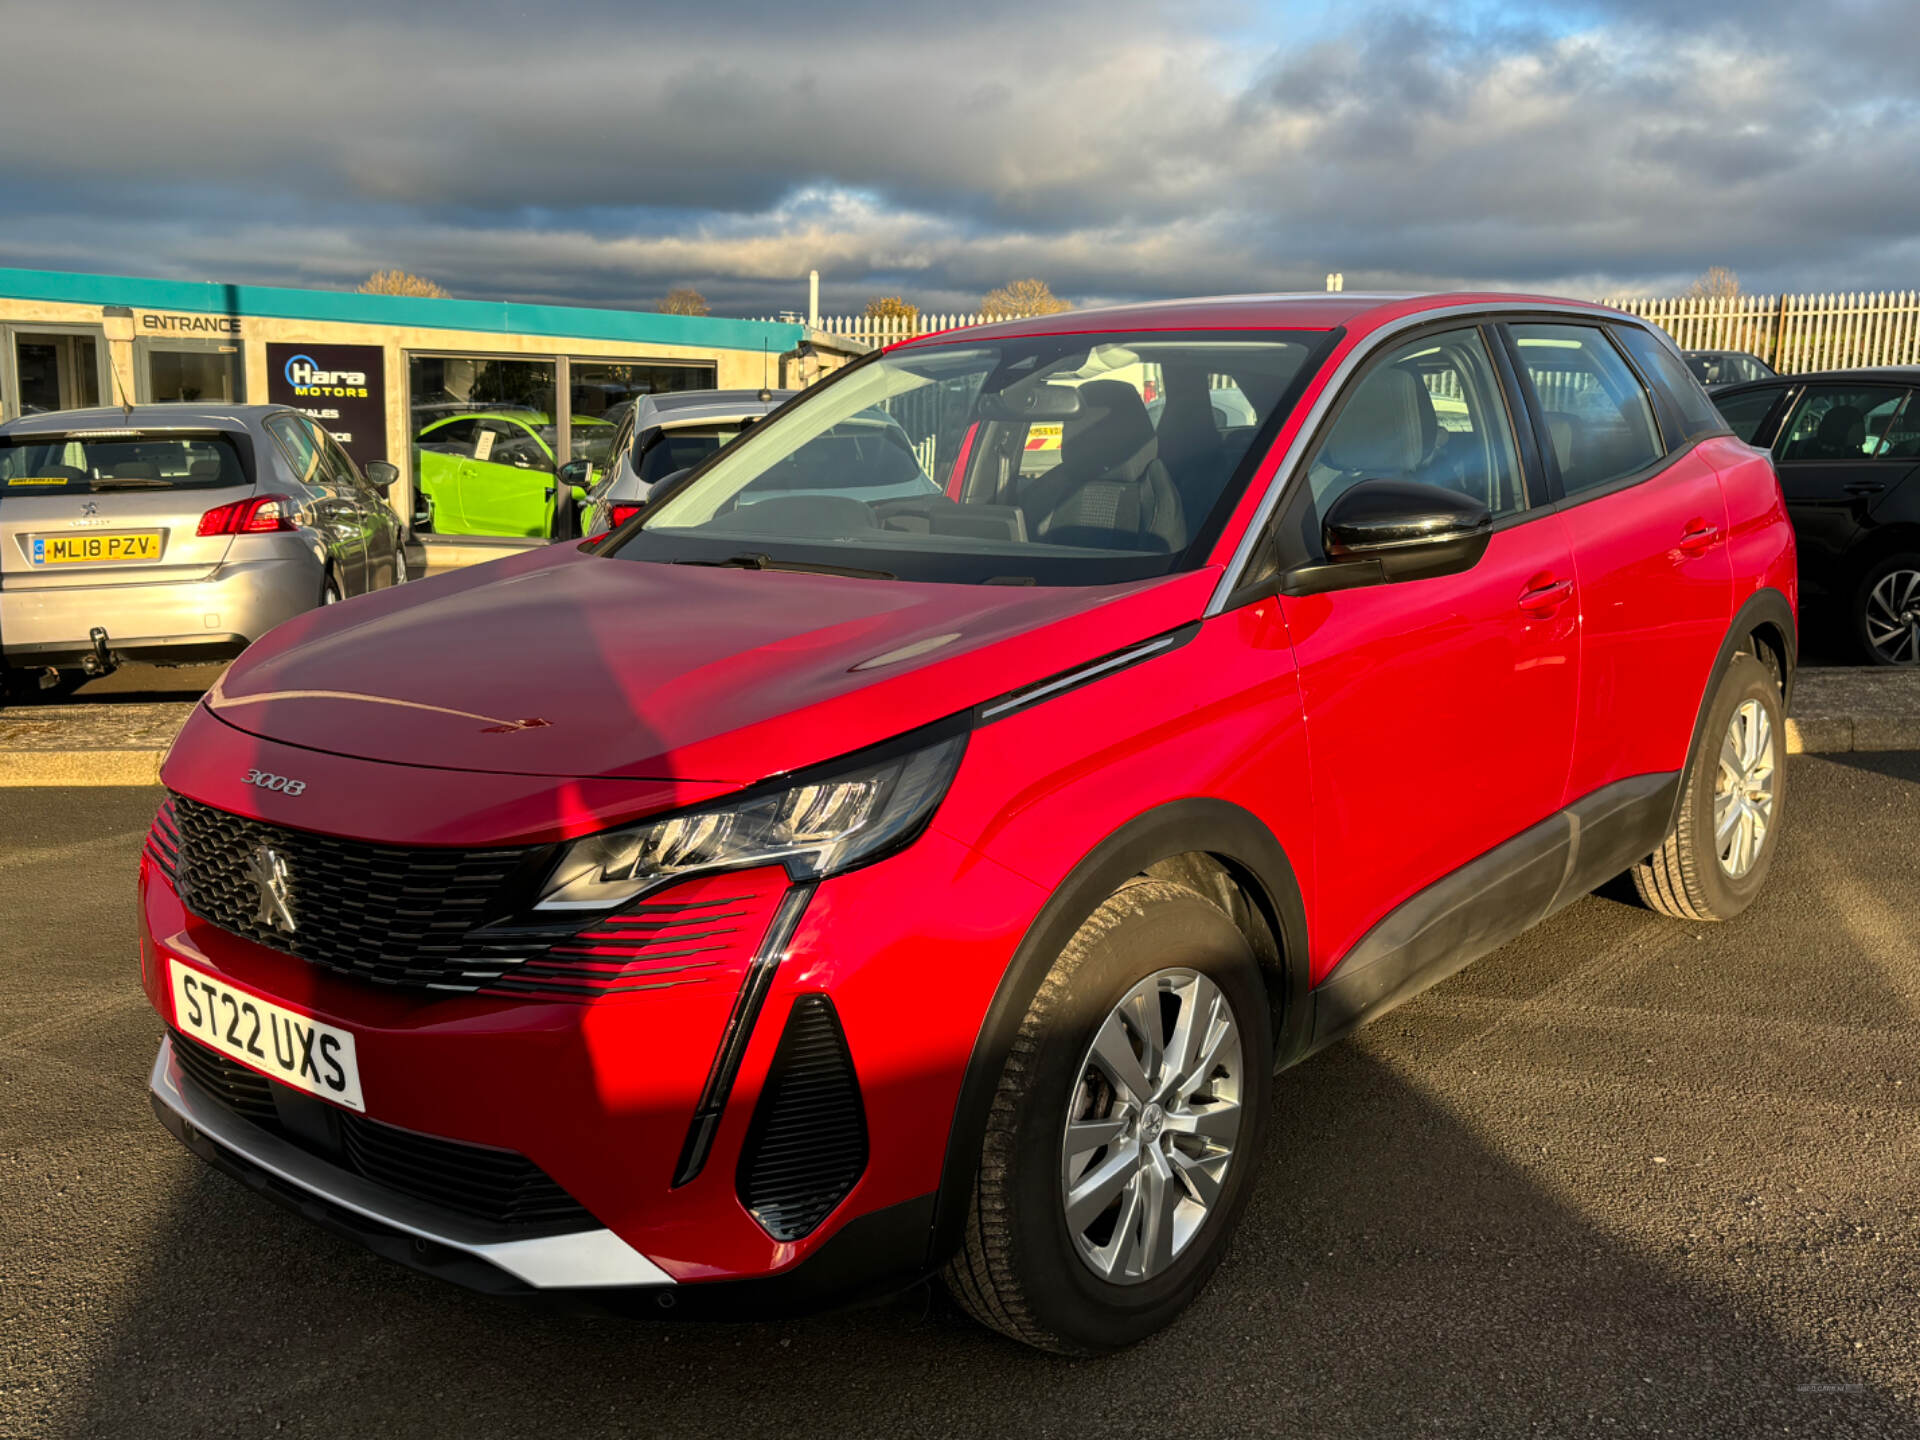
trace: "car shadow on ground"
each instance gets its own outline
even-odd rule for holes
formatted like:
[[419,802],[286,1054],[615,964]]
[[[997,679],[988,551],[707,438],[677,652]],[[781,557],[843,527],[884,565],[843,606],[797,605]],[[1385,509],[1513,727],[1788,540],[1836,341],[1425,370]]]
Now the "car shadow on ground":
[[[1914,1057],[1920,953],[1885,836],[1907,833],[1920,756],[1795,761],[1795,784],[1821,783],[1818,823],[1804,807],[1763,902],[1734,926],[1679,926],[1603,897],[1588,899],[1364,1033],[1282,1076],[1258,1183],[1232,1253],[1199,1304],[1169,1331],[1118,1357],[1067,1363],[980,1332],[928,1287],[879,1308],[772,1325],[685,1325],[590,1316],[476,1297],[377,1260],[210,1172],[131,1112],[120,1145],[131,1194],[96,1173],[88,1187],[122,1212],[86,1348],[57,1428],[83,1436],[237,1433],[507,1436],[1221,1435],[1454,1436],[1615,1434],[1892,1436],[1920,1434],[1915,1394],[1911,1161],[1920,1064]],[[129,1012],[111,1089],[129,1107],[138,1091],[123,1054],[152,1055],[152,1018]]]

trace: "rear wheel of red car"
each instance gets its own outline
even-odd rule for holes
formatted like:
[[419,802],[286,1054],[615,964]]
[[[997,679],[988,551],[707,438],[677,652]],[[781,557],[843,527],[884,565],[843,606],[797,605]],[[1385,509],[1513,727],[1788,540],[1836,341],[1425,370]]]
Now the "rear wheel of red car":
[[1129,883],[1099,907],[1061,952],[1026,1013],[993,1100],[962,1251],[947,1267],[945,1284],[971,1316],[1015,1339],[1057,1353],[1089,1356],[1129,1345],[1165,1326],[1195,1298],[1220,1262],[1253,1180],[1269,1104],[1272,1064],[1267,1001],[1258,964],[1242,933],[1220,909],[1187,888],[1157,879]]
[[1661,848],[1631,871],[1639,896],[1652,909],[1674,918],[1714,921],[1730,919],[1744,910],[1762,888],[1775,851],[1785,796],[1785,732],[1778,685],[1770,668],[1750,653],[1736,654],[1716,689],[1698,745],[1684,777],[1679,819]]

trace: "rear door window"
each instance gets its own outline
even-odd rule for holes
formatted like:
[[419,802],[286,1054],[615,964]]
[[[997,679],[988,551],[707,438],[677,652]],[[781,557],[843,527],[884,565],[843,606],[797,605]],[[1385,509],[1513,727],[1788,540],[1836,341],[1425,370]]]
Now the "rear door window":
[[1565,493],[1570,496],[1615,482],[1653,466],[1665,455],[1649,394],[1599,326],[1518,322],[1509,328],[1545,420]]
[[221,431],[158,433],[114,432],[73,432],[62,436],[23,435],[0,438],[0,499],[13,496],[225,488],[251,484],[249,456],[244,456],[232,435]]
[[1714,404],[1727,425],[1740,440],[1752,444],[1786,388],[1783,384],[1730,394],[1716,394]]
[[298,417],[288,414],[269,416],[264,426],[274,438],[297,479],[303,484],[318,486],[323,483],[318,474],[319,452],[311,433]]

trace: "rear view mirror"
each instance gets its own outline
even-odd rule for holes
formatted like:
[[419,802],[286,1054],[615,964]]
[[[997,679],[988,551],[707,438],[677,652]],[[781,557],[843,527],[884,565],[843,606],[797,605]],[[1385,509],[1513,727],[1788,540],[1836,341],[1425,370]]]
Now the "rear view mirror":
[[983,420],[1016,422],[1031,421],[1059,421],[1077,415],[1081,408],[1081,398],[1077,389],[1071,387],[1017,382],[1000,391],[981,393],[977,405],[977,416]]
[[1324,518],[1322,538],[1327,561],[1296,567],[1282,582],[1286,593],[1300,595],[1460,573],[1476,565],[1490,542],[1493,518],[1486,504],[1458,491],[1416,482],[1372,479],[1351,487],[1335,500]]
[[363,474],[368,483],[383,496],[389,494],[393,485],[399,478],[399,470],[393,465],[384,461],[370,461],[363,468]]

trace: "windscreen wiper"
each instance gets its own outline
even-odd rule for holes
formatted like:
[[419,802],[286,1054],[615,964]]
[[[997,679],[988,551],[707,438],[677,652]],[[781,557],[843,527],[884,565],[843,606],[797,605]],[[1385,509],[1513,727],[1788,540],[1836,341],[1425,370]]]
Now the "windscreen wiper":
[[889,571],[836,565],[776,560],[764,553],[751,552],[738,554],[720,560],[700,559],[683,559],[672,562],[677,564],[824,574],[873,579],[896,580],[898,576]]

